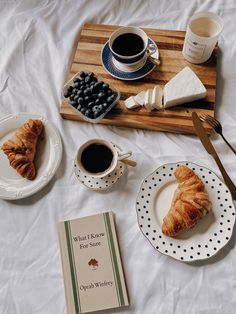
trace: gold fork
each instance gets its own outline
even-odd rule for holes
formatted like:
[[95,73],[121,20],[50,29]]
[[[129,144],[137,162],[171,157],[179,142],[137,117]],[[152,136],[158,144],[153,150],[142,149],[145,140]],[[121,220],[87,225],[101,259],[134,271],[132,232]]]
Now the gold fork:
[[235,155],[236,153],[236,151],[226,139],[223,134],[222,130],[222,126],[220,122],[218,120],[207,114],[201,114],[200,117],[201,121],[206,121],[209,125],[213,127],[216,132],[221,135],[222,138],[225,142],[230,148],[234,153]]

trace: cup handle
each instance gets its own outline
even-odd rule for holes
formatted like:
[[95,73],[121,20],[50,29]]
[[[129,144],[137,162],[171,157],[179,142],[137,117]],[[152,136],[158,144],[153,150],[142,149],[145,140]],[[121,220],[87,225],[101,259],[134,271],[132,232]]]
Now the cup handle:
[[147,46],[146,53],[147,51],[147,56],[151,56],[153,54],[157,51],[157,49],[156,45],[152,44],[150,44]]
[[132,155],[132,152],[130,151],[123,153],[118,153],[118,158],[116,159],[121,160],[128,158]]

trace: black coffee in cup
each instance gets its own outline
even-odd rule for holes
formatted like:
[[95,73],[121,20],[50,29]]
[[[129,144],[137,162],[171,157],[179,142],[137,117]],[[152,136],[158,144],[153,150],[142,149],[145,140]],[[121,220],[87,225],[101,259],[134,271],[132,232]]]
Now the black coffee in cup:
[[122,56],[132,56],[137,54],[141,52],[144,48],[144,43],[142,38],[138,35],[134,33],[125,33],[120,35],[113,41],[112,48],[114,52]]
[[106,171],[110,166],[112,162],[113,158],[113,153],[109,147],[103,144],[93,143],[89,145],[83,150],[83,151],[81,155],[81,163],[85,170],[89,172],[94,174]]

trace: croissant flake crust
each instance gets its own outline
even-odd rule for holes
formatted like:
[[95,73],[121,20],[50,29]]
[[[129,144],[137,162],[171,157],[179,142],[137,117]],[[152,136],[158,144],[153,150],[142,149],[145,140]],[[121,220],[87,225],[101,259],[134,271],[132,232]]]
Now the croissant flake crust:
[[164,216],[162,227],[162,231],[165,235],[173,237],[179,234],[181,231],[189,229],[196,225],[200,219],[202,219],[211,209],[212,205],[208,195],[204,189],[204,185],[200,178],[191,169],[186,166],[182,165],[182,166],[177,167],[174,174],[179,183],[179,184],[174,194],[170,209],[165,217]]
[[41,120],[34,119],[30,119],[17,129],[13,137],[4,143],[1,148],[6,155],[8,159],[11,166],[23,177],[29,180],[33,180],[36,175],[36,171],[34,163],[35,154],[36,154],[37,143],[42,133],[44,127]]

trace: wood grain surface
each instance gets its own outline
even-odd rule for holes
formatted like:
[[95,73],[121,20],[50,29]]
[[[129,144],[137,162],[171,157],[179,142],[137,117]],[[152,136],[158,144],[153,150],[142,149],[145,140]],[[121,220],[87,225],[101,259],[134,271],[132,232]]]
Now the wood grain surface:
[[[82,71],[91,71],[113,86],[121,92],[121,99],[117,104],[101,121],[102,124],[161,131],[189,134],[194,134],[195,130],[192,123],[191,114],[194,111],[199,114],[204,113],[214,116],[214,106],[215,102],[217,49],[215,49],[210,59],[202,65],[195,65],[188,62],[183,58],[182,51],[185,34],[184,31],[163,30],[143,28],[150,38],[154,40],[158,47],[159,51],[161,64],[154,69],[151,73],[144,78],[133,81],[125,81],[119,80],[111,76],[103,67],[100,60],[100,54],[103,46],[106,42],[113,31],[121,26],[94,24],[85,24],[77,38],[75,43],[69,68],[70,70],[65,83],[78,72]],[[127,109],[124,104],[124,100],[130,96],[135,95],[143,90],[152,89],[156,84],[162,87],[186,65],[188,65],[198,76],[207,89],[207,94],[204,100],[194,102],[161,111],[154,110],[151,113],[144,108],[138,108],[134,110]],[[60,113],[63,118],[85,122],[74,108],[64,98],[60,108]],[[205,130],[210,134],[211,128],[208,124],[204,123]]]

